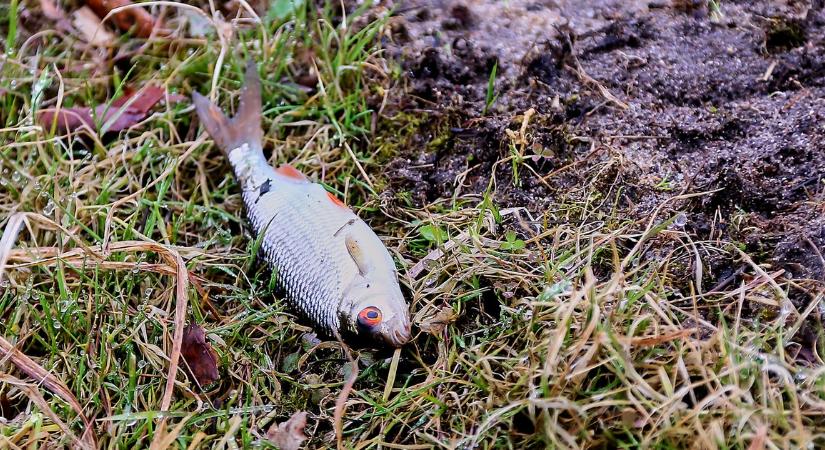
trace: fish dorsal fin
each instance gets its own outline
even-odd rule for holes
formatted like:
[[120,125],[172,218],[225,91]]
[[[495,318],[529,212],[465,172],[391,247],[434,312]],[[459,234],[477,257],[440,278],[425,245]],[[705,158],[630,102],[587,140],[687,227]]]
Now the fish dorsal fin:
[[278,167],[275,172],[285,177],[295,181],[308,181],[305,175],[293,166],[287,163],[288,164],[283,164]]
[[361,275],[365,275],[371,271],[372,265],[368,260],[364,252],[362,247],[355,237],[352,236],[352,234],[348,234],[345,239],[345,243],[349,254],[355,263]]

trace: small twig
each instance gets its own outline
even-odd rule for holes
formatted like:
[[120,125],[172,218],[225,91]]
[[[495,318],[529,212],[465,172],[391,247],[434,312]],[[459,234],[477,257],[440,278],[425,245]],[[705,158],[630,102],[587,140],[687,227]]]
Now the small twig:
[[814,242],[812,242],[810,238],[806,236],[804,239],[805,241],[812,249],[816,254],[823,269],[825,272],[825,258],[822,253]]
[[576,75],[580,82],[595,88],[608,102],[612,103],[622,109],[629,109],[628,105],[613,95],[606,87],[586,73],[575,54],[572,40],[570,39],[570,35],[562,31],[561,34],[570,50],[569,56],[574,65],[572,68],[568,67]]
[[337,447],[339,450],[343,449],[343,417],[346,407],[346,403],[359,373],[357,361],[353,357],[349,348],[343,341],[340,336],[336,336],[345,354],[351,365],[351,376],[344,385],[336,400],[334,415],[334,426],[337,443]]

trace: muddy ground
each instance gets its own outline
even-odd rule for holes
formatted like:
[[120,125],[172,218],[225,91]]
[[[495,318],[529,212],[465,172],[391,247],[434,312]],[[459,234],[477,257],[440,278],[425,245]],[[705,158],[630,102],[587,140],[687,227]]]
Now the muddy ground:
[[[603,199],[599,211],[622,220],[646,220],[655,208],[676,195],[707,192],[703,195],[670,203],[669,210],[685,212],[676,222],[696,241],[737,242],[759,262],[785,272],[784,277],[806,280],[814,287],[825,279],[825,184],[825,13],[822,1],[721,1],[651,1],[647,2],[518,0],[509,1],[423,2],[413,0],[398,5],[388,52],[404,66],[407,95],[385,110],[386,115],[424,112],[427,118],[402,155],[390,164],[389,178],[394,191],[408,191],[419,205],[460,193],[483,193],[488,187],[493,163],[511,154],[509,130],[519,131],[526,111],[534,108],[522,154],[524,166],[515,180],[511,162],[496,166],[496,203],[505,206],[522,206],[539,213],[551,212],[566,202],[580,202],[595,192]],[[729,283],[738,266],[728,258],[718,261],[706,260],[708,284]],[[490,75],[496,64],[495,100],[485,113]]]

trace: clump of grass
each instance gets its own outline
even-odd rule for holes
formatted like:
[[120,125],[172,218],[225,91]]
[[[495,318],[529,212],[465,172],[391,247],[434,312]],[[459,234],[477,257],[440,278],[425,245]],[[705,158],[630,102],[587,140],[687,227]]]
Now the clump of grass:
[[[294,10],[249,27],[236,22],[238,55],[224,51],[224,65],[215,66],[222,52],[218,39],[149,43],[134,70],[121,73],[122,84],[158,82],[181,93],[210,91],[215,71],[218,102],[232,110],[245,57],[262,62],[267,145],[273,160],[291,162],[344,197],[374,224],[398,260],[420,334],[400,352],[358,349],[359,373],[342,425],[347,448],[761,447],[795,448],[822,443],[823,372],[820,347],[805,348],[797,336],[821,314],[822,286],[781,276],[725,242],[696,242],[677,225],[678,203],[663,205],[649,220],[635,223],[601,208],[616,192],[596,192],[590,183],[544,212],[497,204],[493,177],[485,195],[461,195],[417,208],[398,198],[378,203],[371,182],[383,176],[373,154],[386,161],[395,150],[367,143],[372,118],[366,95],[376,83],[388,83],[376,44],[381,21],[358,25],[358,16],[293,1]],[[331,447],[336,398],[351,373],[345,354],[333,341],[318,342],[284,305],[274,289],[275,275],[255,264],[256,244],[244,222],[240,194],[220,156],[191,125],[191,110],[186,105],[168,106],[138,127],[111,138],[83,140],[32,127],[34,87],[40,77],[29,69],[53,64],[61,70],[39,100],[42,107],[53,106],[60,85],[65,105],[103,102],[117,85],[91,64],[98,53],[76,49],[71,41],[50,43],[9,57],[0,68],[0,83],[10,91],[2,97],[0,141],[0,226],[17,212],[30,212],[31,229],[23,229],[0,287],[0,334],[67,387],[92,422],[99,447],[143,448],[161,439],[178,448],[265,447],[265,429],[301,409],[310,412],[309,448]],[[65,446],[74,443],[59,423],[80,438],[84,421],[65,399],[0,376],[0,447]],[[203,325],[220,358],[221,380],[201,388],[178,370],[168,408],[163,408],[182,290],[187,300],[186,319]],[[741,266],[735,281],[717,288],[705,287],[704,260],[722,256]],[[513,139],[513,152],[496,163],[531,169],[522,161],[527,125]],[[804,292],[809,305],[799,310],[788,299],[789,291]],[[308,93],[295,80],[314,73],[317,89]],[[9,360],[0,359],[0,372],[25,377]],[[383,135],[376,143],[395,142]],[[180,255],[182,267],[168,255]],[[408,275],[423,260],[420,272]]]

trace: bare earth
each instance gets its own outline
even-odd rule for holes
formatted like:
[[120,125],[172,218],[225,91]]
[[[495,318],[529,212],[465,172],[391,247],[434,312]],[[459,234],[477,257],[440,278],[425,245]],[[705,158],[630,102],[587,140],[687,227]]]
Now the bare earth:
[[[540,178],[525,170],[516,188],[509,165],[497,166],[497,200],[503,204],[525,206],[540,213],[549,205],[588,193],[585,188],[594,185],[607,201],[601,211],[632,220],[644,218],[670,197],[693,193],[707,194],[672,203],[686,214],[675,221],[697,240],[731,239],[793,278],[825,281],[825,219],[823,203],[825,104],[824,12],[821,3],[724,1],[721,11],[691,5],[705,2],[537,1],[404,3],[402,17],[396,24],[394,55],[405,63],[411,94],[398,103],[399,110],[429,111],[426,133],[405,157],[393,162],[396,189],[411,189],[420,203],[451,196],[455,189],[484,192],[493,163],[509,152],[506,130],[519,130],[524,111],[535,108],[529,127],[533,156],[524,160]],[[737,269],[730,261],[710,261],[706,276],[708,286],[730,279]],[[496,103],[483,115],[490,73],[497,62]],[[457,174],[468,173],[463,185],[454,184]]]

